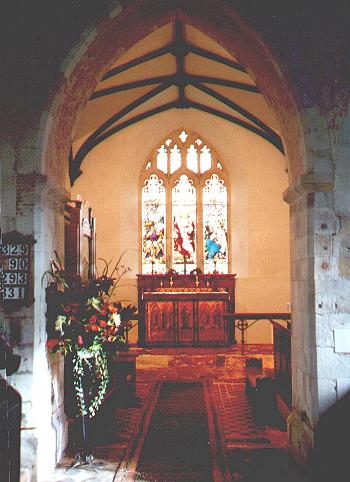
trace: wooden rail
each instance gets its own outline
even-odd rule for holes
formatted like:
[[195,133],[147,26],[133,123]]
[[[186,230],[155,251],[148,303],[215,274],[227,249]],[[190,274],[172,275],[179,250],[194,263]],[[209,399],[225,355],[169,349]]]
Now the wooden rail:
[[233,323],[234,327],[238,329],[241,333],[241,355],[245,354],[245,332],[259,321],[261,320],[265,320],[269,321],[272,325],[280,321],[284,321],[286,325],[281,325],[285,328],[290,329],[291,313],[280,313],[276,312],[264,313],[251,313],[225,313],[224,317]]

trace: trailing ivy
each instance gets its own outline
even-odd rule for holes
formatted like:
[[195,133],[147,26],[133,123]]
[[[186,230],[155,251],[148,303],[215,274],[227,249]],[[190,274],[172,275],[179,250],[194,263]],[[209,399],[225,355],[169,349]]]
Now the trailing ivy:
[[92,350],[88,349],[77,350],[73,357],[73,379],[76,397],[80,415],[87,415],[91,418],[94,417],[105,396],[109,380],[107,356],[105,351],[102,346],[98,347],[95,345]]

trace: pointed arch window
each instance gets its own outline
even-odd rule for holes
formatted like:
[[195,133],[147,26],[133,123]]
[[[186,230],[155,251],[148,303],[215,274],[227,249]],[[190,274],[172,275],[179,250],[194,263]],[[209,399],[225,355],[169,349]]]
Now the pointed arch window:
[[143,272],[150,272],[150,267],[156,265],[157,272],[162,273],[166,273],[166,245],[165,241],[166,219],[166,192],[161,179],[155,174],[151,174],[145,183],[142,189],[142,260]]
[[188,130],[181,129],[168,136],[155,148],[147,160],[141,175],[141,237],[141,255],[142,273],[165,273],[171,268],[180,273],[189,273],[192,269],[199,268],[205,273],[228,273],[229,268],[228,229],[228,199],[227,176],[221,160],[214,149],[198,135]]

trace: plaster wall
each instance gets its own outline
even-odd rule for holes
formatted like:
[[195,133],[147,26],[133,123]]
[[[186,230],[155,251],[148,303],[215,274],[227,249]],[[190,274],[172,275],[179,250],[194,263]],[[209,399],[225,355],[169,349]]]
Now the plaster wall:
[[[173,110],[128,128],[95,147],[85,159],[82,165],[83,173],[72,187],[72,199],[77,195],[88,201],[96,218],[97,240],[97,257],[115,261],[126,248],[124,261],[132,270],[124,282],[132,286],[119,287],[116,294],[117,298],[137,302],[136,273],[140,272],[140,233],[139,176],[148,155],[163,137],[180,127],[188,128],[198,133],[216,148],[229,175],[231,200],[230,211],[230,228],[231,246],[230,253],[232,272],[237,273],[236,312],[252,311],[285,311],[290,298],[289,287],[289,239],[288,206],[282,199],[282,193],[288,183],[284,157],[272,146],[248,132],[205,114],[198,113],[191,110],[185,112]],[[271,330],[268,322],[260,322],[255,328],[247,332],[247,342],[271,343]]]

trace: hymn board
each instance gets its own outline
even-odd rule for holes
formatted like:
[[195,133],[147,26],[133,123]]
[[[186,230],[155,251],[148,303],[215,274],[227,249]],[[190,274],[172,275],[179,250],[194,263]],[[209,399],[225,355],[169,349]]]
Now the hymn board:
[[0,286],[1,300],[4,308],[12,311],[21,307],[29,305],[33,300],[32,266],[33,250],[34,241],[32,236],[26,236],[16,231],[12,231],[3,235],[0,244],[0,278],[1,282]]

